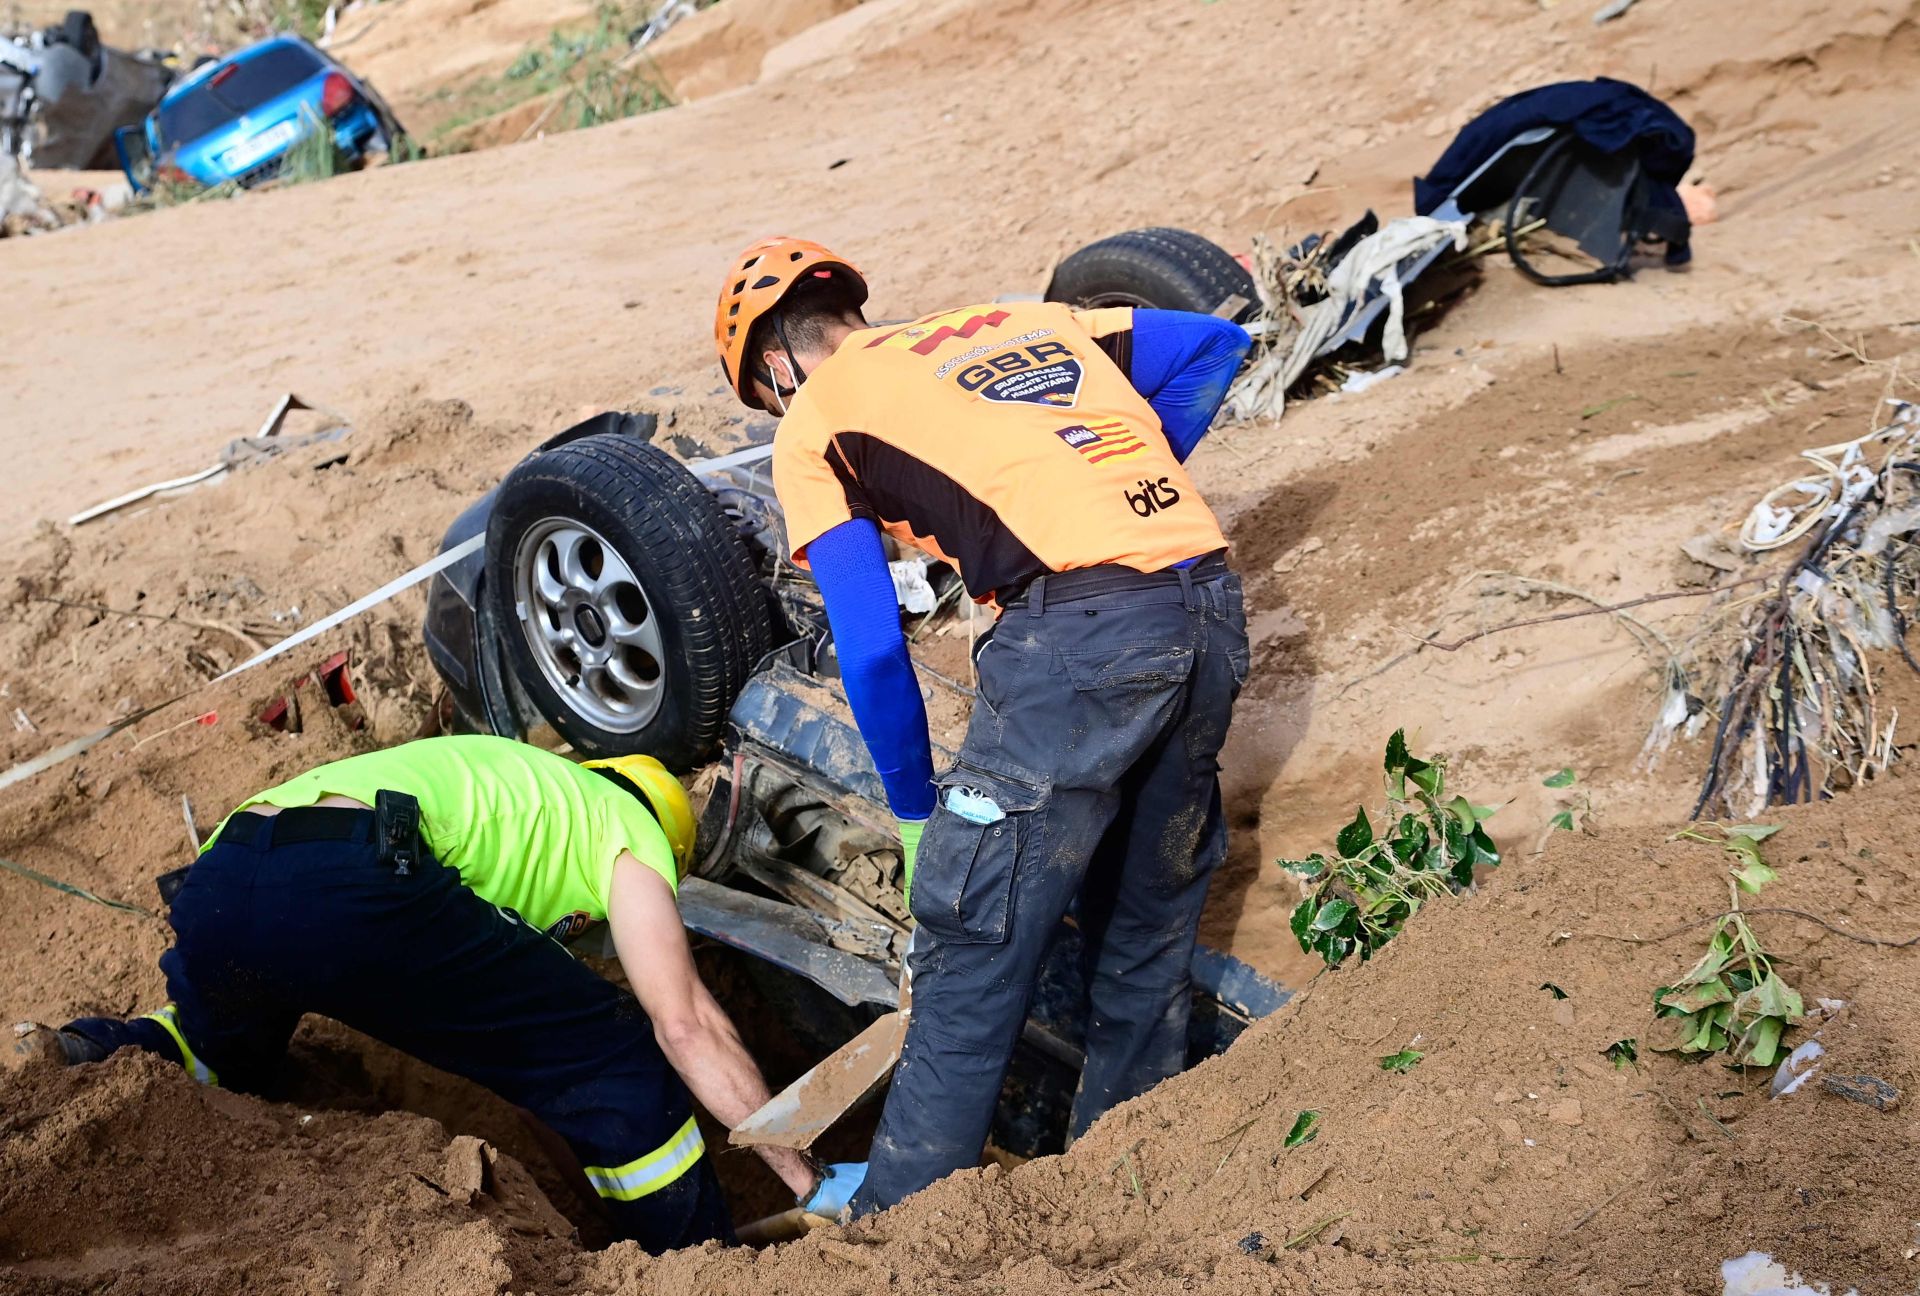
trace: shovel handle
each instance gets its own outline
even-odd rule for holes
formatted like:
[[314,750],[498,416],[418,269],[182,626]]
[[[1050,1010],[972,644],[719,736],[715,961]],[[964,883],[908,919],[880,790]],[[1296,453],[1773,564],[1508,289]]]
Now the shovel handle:
[[736,1235],[742,1245],[757,1246],[797,1238],[814,1229],[831,1225],[833,1221],[798,1206],[782,1212],[750,1222],[737,1228]]

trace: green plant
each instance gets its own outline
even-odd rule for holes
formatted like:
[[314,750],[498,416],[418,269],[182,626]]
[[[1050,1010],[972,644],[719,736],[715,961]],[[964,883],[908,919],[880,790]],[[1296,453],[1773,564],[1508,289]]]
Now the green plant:
[[[1549,830],[1573,830],[1591,814],[1591,799],[1585,792],[1581,791],[1562,798],[1559,810],[1549,819]],[[1543,786],[1552,789],[1565,789],[1573,787],[1577,781],[1577,775],[1571,767],[1565,767],[1542,780]]]
[[1396,1053],[1380,1058],[1379,1065],[1382,1070],[1403,1074],[1409,1071],[1423,1059],[1425,1053],[1411,1049],[1406,1049]]
[[1636,1039],[1630,1037],[1617,1040],[1610,1044],[1603,1050],[1603,1055],[1618,1069],[1632,1065],[1637,1071],[1637,1062],[1638,1052]]
[[1320,1112],[1311,1109],[1300,1111],[1287,1135],[1283,1138],[1283,1148],[1289,1149],[1302,1145],[1316,1137],[1319,1131]]
[[268,10],[270,25],[277,30],[290,31],[311,39],[317,39],[323,34],[326,16],[332,0],[272,0]]
[[1732,1066],[1771,1066],[1780,1058],[1782,1035],[1805,1012],[1800,995],[1777,972],[1740,909],[1740,893],[1754,894],[1776,875],[1760,856],[1759,843],[1778,829],[1774,825],[1704,823],[1676,833],[1673,839],[1719,844],[1736,859],[1728,880],[1730,907],[1713,931],[1706,953],[1674,984],[1658,987],[1653,994],[1658,1035],[1648,1042],[1655,1050],[1693,1054],[1727,1053]]
[[591,70],[571,93],[571,100],[575,107],[575,128],[582,129],[672,106],[671,97],[656,83],[638,70],[613,67]]
[[1278,860],[1279,866],[1310,882],[1310,894],[1293,910],[1290,928],[1304,951],[1319,953],[1328,966],[1336,966],[1357,950],[1363,961],[1395,935],[1427,899],[1455,892],[1473,882],[1476,868],[1497,866],[1501,857],[1484,824],[1498,807],[1475,806],[1462,796],[1447,796],[1444,757],[1427,761],[1409,755],[1403,732],[1396,730],[1387,743],[1384,762],[1386,806],[1378,836],[1363,806],[1351,823],[1337,834],[1333,857],[1317,852],[1301,860]]
[[1685,840],[1720,845],[1738,861],[1739,867],[1730,870],[1731,877],[1741,890],[1756,895],[1764,884],[1775,879],[1778,875],[1761,857],[1759,844],[1778,831],[1780,826],[1754,823],[1732,824],[1704,821],[1674,834],[1669,840]]
[[610,0],[604,0],[596,9],[591,26],[553,29],[542,44],[528,45],[500,75],[483,77],[433,96],[456,105],[432,131],[440,139],[534,99],[550,101],[527,131],[587,127],[670,106],[673,101],[651,60],[634,64],[628,37],[637,16]]
[[283,185],[296,185],[330,178],[341,173],[343,162],[330,125],[309,115],[309,130],[285,152],[276,180]]

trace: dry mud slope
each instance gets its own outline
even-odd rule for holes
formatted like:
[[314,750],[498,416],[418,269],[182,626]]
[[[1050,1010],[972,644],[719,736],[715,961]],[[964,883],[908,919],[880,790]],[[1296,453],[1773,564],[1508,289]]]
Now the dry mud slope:
[[[143,1059],[0,1083],[0,1292],[667,1291],[1716,1291],[1719,1261],[1756,1247],[1839,1289],[1910,1293],[1918,1281],[1912,1104],[1883,1114],[1817,1091],[1772,1104],[1756,1078],[1643,1053],[1639,1070],[1614,1070],[1600,1050],[1647,1029],[1652,990],[1685,968],[1726,892],[1714,850],[1664,840],[1689,807],[1704,751],[1681,744],[1650,769],[1637,761],[1660,676],[1608,618],[1561,622],[1408,656],[1413,634],[1454,635],[1567,606],[1483,573],[1509,572],[1621,598],[1718,579],[1678,556],[1681,541],[1731,524],[1811,446],[1865,431],[1880,396],[1920,369],[1912,124],[1920,115],[1920,33],[1914,4],[1646,0],[1601,29],[1572,0],[1354,4],[869,0],[769,50],[755,84],[595,131],[6,244],[0,418],[10,488],[0,520],[0,716],[0,764],[26,758],[163,698],[190,695],[63,768],[0,793],[0,856],[134,905],[184,853],[183,794],[203,828],[244,794],[314,763],[431,726],[415,594],[325,642],[353,649],[366,727],[309,706],[302,733],[268,732],[249,718],[324,653],[207,688],[259,636],[309,622],[429,556],[452,515],[541,437],[599,407],[656,409],[686,445],[720,449],[759,434],[719,392],[705,331],[717,269],[747,239],[779,229],[841,245],[872,277],[880,317],[1039,286],[1060,251],[1140,223],[1187,224],[1229,245],[1407,211],[1407,181],[1496,96],[1558,77],[1613,74],[1653,85],[1695,123],[1724,219],[1700,231],[1693,270],[1600,289],[1538,290],[1491,257],[1475,290],[1418,338],[1409,373],[1362,395],[1300,403],[1280,425],[1224,428],[1200,452],[1196,475],[1227,523],[1255,616],[1256,665],[1225,760],[1236,840],[1205,934],[1307,991],[1226,1055],[1116,1113],[1067,1157],[963,1176],[870,1224],[763,1253],[598,1251],[552,1171],[498,1103],[320,1023],[299,1036],[302,1083],[270,1102],[207,1091]],[[1916,954],[1850,940],[1920,932],[1911,783],[1897,776],[1844,801],[1783,814],[1766,902],[1819,915],[1755,919],[1804,992],[1852,1001],[1831,1065],[1914,1089]],[[1380,742],[1404,724],[1478,802],[1508,802],[1494,826],[1509,859],[1478,896],[1430,907],[1379,961],[1314,979],[1284,931],[1293,890],[1269,861],[1324,842],[1373,791]],[[143,1011],[158,999],[162,925],[0,874],[0,1019]],[[191,495],[75,529],[56,520],[139,483],[201,468],[288,389],[350,413],[354,431]],[[1540,777],[1566,764],[1592,799],[1594,833],[1534,846],[1558,800]],[[460,23],[395,65],[460,62]],[[1281,1140],[1300,1109],[1322,1112],[1322,1134],[1292,1151]],[[1671,636],[1693,628],[1690,602],[1644,609]],[[1376,1064],[1418,1037],[1426,1060],[1403,1076]]]
[[[176,1069],[128,1053],[98,1066],[5,1080],[0,1163],[0,1292],[618,1291],[836,1293],[915,1291],[1352,1292],[1714,1292],[1719,1261],[1759,1248],[1805,1274],[1884,1293],[1912,1290],[1915,1218],[1910,1166],[1920,1147],[1910,1105],[1882,1113],[1815,1088],[1769,1101],[1764,1077],[1643,1053],[1639,1067],[1614,1067],[1603,1050],[1648,1030],[1651,992],[1687,967],[1703,941],[1693,918],[1717,912],[1726,895],[1721,851],[1641,832],[1563,838],[1543,856],[1504,869],[1473,898],[1433,906],[1372,964],[1330,974],[1222,1056],[1114,1112],[1065,1157],[958,1175],[881,1218],[760,1253],[703,1248],[653,1261],[628,1245],[583,1254],[525,1171],[505,1156],[483,1178],[473,1145],[423,1117],[315,1111],[200,1089]],[[1752,920],[1807,995],[1848,1000],[1846,1016],[1825,1030],[1831,1074],[1872,1074],[1912,1093],[1920,1044],[1915,960],[1858,939],[1920,930],[1913,844],[1920,823],[1906,779],[1838,803],[1787,812],[1768,850],[1782,872],[1765,902],[1815,914],[1828,925],[1773,913]],[[1303,1109],[1320,1113],[1318,1137],[1289,1150],[1282,1140]],[[1378,1059],[1412,1045],[1426,1057],[1405,1075],[1382,1071]]]

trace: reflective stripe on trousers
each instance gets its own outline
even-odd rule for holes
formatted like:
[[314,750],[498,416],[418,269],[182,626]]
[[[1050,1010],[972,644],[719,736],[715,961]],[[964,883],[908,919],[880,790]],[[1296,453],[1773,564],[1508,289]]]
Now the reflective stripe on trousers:
[[218,1087],[219,1083],[217,1075],[212,1069],[198,1059],[186,1042],[178,1024],[178,1011],[175,1004],[169,1003],[155,1012],[144,1015],[143,1019],[153,1021],[163,1028],[171,1038],[180,1052],[183,1064],[197,1082]]
[[689,1118],[665,1144],[623,1165],[614,1167],[583,1167],[586,1176],[601,1197],[619,1201],[632,1201],[659,1191],[677,1180],[697,1163],[704,1151],[704,1141],[693,1116]]

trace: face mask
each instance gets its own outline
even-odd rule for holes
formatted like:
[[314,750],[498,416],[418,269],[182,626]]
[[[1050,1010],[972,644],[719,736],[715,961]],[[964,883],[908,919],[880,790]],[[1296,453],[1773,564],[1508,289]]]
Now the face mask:
[[[788,406],[781,385],[781,377],[779,371],[770,364],[769,371],[770,385],[777,408],[777,414],[782,418],[788,411]],[[791,367],[788,366],[786,376],[787,390],[797,391],[798,384],[794,381]]]

